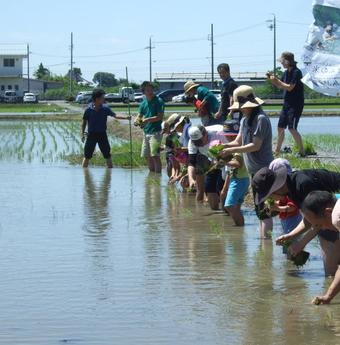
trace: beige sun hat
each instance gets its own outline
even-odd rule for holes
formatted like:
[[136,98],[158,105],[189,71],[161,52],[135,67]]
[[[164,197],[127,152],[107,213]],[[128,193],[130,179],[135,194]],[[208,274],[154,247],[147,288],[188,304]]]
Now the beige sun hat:
[[253,108],[261,106],[264,102],[263,100],[255,96],[253,88],[250,86],[244,85],[240,86],[234,90],[233,95],[233,103],[231,107],[228,108],[231,110],[237,110],[245,108]]
[[190,90],[192,90],[194,88],[199,86],[200,85],[194,82],[195,81],[189,80],[191,81],[187,81],[184,85],[184,91],[186,95]]
[[168,131],[177,123],[180,118],[180,115],[176,113],[174,113],[168,117],[166,120],[162,122],[162,129],[164,133]]
[[170,127],[173,127],[179,120],[181,116],[178,113],[174,113],[168,117],[165,121]]

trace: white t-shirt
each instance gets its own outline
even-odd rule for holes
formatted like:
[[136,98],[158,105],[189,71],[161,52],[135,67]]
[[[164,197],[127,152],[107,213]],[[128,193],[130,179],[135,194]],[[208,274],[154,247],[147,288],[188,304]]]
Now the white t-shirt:
[[208,151],[212,142],[215,141],[219,141],[224,144],[228,142],[224,134],[223,133],[223,125],[211,125],[213,126],[208,126],[204,128],[207,130],[208,136],[208,144],[204,146],[200,147],[196,146],[192,141],[193,140],[189,140],[188,149],[189,156],[191,154],[195,154],[199,153],[208,157]]

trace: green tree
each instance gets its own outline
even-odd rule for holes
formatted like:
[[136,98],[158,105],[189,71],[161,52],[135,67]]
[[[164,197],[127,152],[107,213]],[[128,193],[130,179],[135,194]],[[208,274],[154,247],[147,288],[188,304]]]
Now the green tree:
[[114,74],[106,72],[98,72],[94,74],[93,78],[93,82],[98,84],[103,87],[110,87],[117,86],[118,84],[118,80],[116,79]]
[[48,68],[44,67],[42,63],[40,63],[37,69],[33,74],[37,79],[46,79],[50,78],[51,74]]
[[[72,76],[72,80],[78,83],[79,82],[81,82],[83,80],[82,75],[81,69],[77,67],[74,67],[73,69]],[[66,75],[65,77],[69,78],[70,76],[71,70],[69,70]]]

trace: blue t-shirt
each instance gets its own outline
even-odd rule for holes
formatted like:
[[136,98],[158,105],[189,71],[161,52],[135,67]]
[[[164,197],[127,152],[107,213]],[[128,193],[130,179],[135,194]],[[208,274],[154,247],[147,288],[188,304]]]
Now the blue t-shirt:
[[109,116],[116,117],[116,115],[111,109],[111,108],[106,105],[104,105],[97,110],[95,110],[93,104],[90,104],[88,108],[84,111],[83,119],[87,121],[88,125],[88,133],[101,133],[106,132],[107,128],[107,117]]

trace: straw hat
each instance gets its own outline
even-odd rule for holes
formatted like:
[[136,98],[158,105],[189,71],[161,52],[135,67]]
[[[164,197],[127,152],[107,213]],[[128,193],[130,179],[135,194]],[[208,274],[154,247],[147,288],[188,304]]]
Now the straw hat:
[[264,102],[263,100],[255,96],[253,88],[249,86],[245,85],[240,86],[234,90],[233,95],[233,103],[231,107],[228,108],[231,110],[237,110],[245,108],[253,108],[261,106]]
[[182,117],[181,115],[177,122],[175,122],[174,126],[173,124],[173,129],[176,130],[178,126],[187,120],[187,117],[182,115]]
[[162,122],[162,130],[163,134],[171,130],[171,127],[177,122],[180,115],[176,113],[173,113],[169,118]]
[[169,117],[165,122],[171,127],[173,127],[179,120],[181,116],[177,113],[173,113],[173,114],[169,116]]
[[192,90],[194,88],[199,86],[200,85],[194,82],[195,81],[189,80],[191,81],[187,81],[184,85],[184,91],[186,95],[190,90]]

